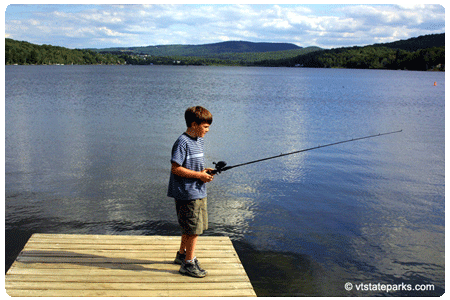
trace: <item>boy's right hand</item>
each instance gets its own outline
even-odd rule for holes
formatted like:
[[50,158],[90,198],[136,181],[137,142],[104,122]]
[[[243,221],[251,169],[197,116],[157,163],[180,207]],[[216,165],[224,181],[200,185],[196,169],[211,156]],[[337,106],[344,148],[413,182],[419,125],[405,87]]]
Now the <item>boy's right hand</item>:
[[208,168],[201,171],[201,175],[200,175],[199,179],[205,183],[210,182],[213,180],[214,176],[208,173],[208,171],[212,171],[214,169]]

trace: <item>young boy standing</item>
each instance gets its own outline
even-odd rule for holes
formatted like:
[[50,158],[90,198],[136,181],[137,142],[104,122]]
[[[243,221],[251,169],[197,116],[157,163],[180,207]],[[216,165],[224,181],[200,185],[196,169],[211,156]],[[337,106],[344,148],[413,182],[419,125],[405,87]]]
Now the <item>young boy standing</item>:
[[187,108],[185,115],[187,129],[175,142],[172,149],[171,164],[172,164],[168,191],[168,196],[175,199],[178,221],[181,227],[182,234],[180,248],[176,256],[174,263],[182,264],[179,273],[197,277],[205,277],[207,272],[201,268],[194,254],[198,235],[203,233],[208,227],[206,183],[213,181],[213,176],[206,172],[214,170],[210,168],[205,168],[204,155],[204,143],[203,138],[208,131],[212,121],[212,114],[206,109],[200,106]]

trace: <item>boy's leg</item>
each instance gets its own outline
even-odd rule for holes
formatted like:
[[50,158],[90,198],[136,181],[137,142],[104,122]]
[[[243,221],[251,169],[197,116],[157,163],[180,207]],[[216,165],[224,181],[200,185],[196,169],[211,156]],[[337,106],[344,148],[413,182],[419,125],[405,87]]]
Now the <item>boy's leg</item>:
[[185,261],[191,261],[195,259],[195,263],[200,271],[204,274],[206,275],[207,274],[206,270],[203,269],[199,263],[197,257],[196,259],[195,252],[196,244],[198,239],[198,235],[191,235],[187,237],[187,243],[186,252]]
[[187,235],[183,234],[182,233],[181,239],[180,248],[178,252],[181,254],[185,254],[186,252],[187,239]]
[[185,261],[181,265],[179,272],[182,274],[201,278],[206,276],[207,272],[200,267],[196,258],[194,254],[197,241],[199,235],[182,235],[182,241],[185,241],[186,251]]
[[186,260],[192,260],[195,256],[194,251],[195,253],[196,242],[197,244],[198,235],[193,235],[183,234],[181,240],[180,251],[178,252],[183,253],[186,251]]

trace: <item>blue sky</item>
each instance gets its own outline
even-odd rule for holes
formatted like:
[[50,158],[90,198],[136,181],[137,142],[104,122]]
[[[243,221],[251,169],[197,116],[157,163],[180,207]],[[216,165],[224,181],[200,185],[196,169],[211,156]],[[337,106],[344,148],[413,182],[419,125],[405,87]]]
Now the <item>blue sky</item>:
[[278,42],[293,43],[301,47],[316,46],[324,48],[333,48],[351,46],[361,46],[395,41],[423,35],[445,32],[445,8],[440,5],[354,5],[320,4],[314,5],[292,4],[284,5],[268,4],[260,5],[256,4],[244,5],[234,4],[218,5],[212,4],[190,5],[180,4],[168,5],[10,5],[5,8],[5,37],[40,44],[47,44],[73,48],[96,48],[180,44],[201,44],[235,40],[258,42]]

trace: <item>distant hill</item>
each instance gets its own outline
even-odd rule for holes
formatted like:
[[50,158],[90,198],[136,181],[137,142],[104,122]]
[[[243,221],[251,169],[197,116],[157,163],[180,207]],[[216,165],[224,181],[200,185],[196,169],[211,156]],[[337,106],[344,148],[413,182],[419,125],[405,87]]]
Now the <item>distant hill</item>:
[[[236,42],[230,42],[192,46],[175,45],[147,47],[143,50],[139,48],[111,48],[107,51],[95,51],[88,49],[68,49],[63,47],[48,45],[38,45],[23,41],[17,41],[6,37],[5,42],[5,64],[10,65],[17,64],[24,65],[35,64],[42,65],[47,64],[51,65],[58,64],[75,64],[79,65],[88,64],[170,64],[193,65],[248,65],[255,61],[279,59],[292,57],[321,50],[317,47],[310,47],[302,48],[292,44]],[[260,52],[247,52],[258,50],[288,49],[295,48],[291,50]],[[143,54],[145,49],[151,49],[153,54]]]
[[271,66],[325,68],[377,69],[412,70],[422,71],[433,70],[445,71],[445,33],[417,37],[397,42],[360,47],[357,46],[331,49],[307,53],[299,56],[274,60],[257,61],[253,65],[266,66]]
[[225,42],[197,45],[164,45],[140,47],[104,48],[106,49],[91,49],[91,50],[102,53],[113,53],[117,54],[119,52],[129,54],[134,54],[158,56],[191,56],[214,57],[220,54],[229,53],[255,53],[281,51],[292,50],[297,50],[303,48],[294,44],[288,43],[256,43],[244,41],[229,41]]
[[436,34],[426,35],[399,41],[388,43],[378,44],[374,44],[373,47],[384,47],[394,49],[399,49],[408,51],[413,52],[422,49],[445,46],[445,33],[440,34]]
[[23,41],[19,41],[7,38],[5,40],[5,65],[12,65],[16,64],[21,65],[55,65],[70,64],[83,65],[116,64],[126,64],[125,59],[115,55],[98,53],[90,50],[70,49],[62,47],[49,45],[38,45]]

